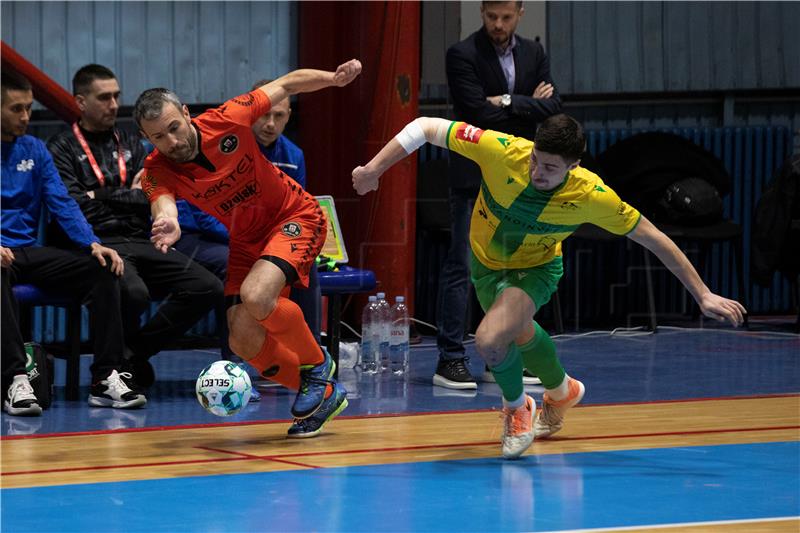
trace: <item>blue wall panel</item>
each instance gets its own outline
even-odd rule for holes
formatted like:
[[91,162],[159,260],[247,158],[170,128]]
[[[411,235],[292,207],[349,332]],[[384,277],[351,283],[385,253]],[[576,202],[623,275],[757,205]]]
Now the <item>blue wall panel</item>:
[[800,2],[549,2],[547,20],[552,73],[562,93],[580,93],[647,92],[782,88],[800,86],[800,41],[796,37],[796,23],[800,18]]
[[173,88],[186,103],[215,103],[244,92],[258,79],[276,77],[296,67],[296,4],[287,2],[2,2],[2,39],[70,92],[72,75],[81,66],[94,62],[106,65],[116,73],[121,83],[124,105],[132,105],[140,92],[155,85]]

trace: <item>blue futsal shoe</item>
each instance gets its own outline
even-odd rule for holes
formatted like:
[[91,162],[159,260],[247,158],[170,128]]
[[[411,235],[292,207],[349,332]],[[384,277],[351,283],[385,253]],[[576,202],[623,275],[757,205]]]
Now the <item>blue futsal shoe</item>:
[[317,365],[300,365],[300,386],[291,410],[292,416],[296,419],[304,419],[310,417],[323,405],[326,388],[328,383],[333,383],[332,379],[335,373],[336,365],[326,349],[322,347],[324,358],[323,362]]
[[288,438],[309,438],[317,436],[321,431],[324,424],[331,420],[339,414],[349,405],[346,396],[347,392],[343,385],[334,382],[332,393],[312,416],[304,419],[296,419],[288,431]]

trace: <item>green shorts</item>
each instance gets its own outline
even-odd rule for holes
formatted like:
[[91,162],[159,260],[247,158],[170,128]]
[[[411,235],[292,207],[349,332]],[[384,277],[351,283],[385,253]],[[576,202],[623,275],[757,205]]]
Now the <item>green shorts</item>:
[[480,305],[486,313],[503,290],[510,287],[516,287],[524,291],[534,301],[537,312],[549,301],[552,295],[557,289],[558,283],[563,274],[563,264],[562,257],[558,256],[548,263],[529,268],[496,270],[487,268],[471,254],[471,277]]

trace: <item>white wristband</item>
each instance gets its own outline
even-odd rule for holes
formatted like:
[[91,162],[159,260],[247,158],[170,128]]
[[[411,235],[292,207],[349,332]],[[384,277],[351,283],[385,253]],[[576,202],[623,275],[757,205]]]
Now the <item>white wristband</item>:
[[405,126],[403,130],[397,134],[395,138],[401,145],[407,154],[411,154],[427,142],[423,130],[416,119]]

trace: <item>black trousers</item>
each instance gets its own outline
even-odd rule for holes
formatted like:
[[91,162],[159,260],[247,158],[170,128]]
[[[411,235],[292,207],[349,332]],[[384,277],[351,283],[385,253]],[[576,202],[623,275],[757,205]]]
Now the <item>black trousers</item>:
[[93,339],[94,359],[91,370],[94,381],[104,378],[113,370],[120,368],[124,351],[120,286],[119,279],[87,252],[49,247],[37,247],[11,248],[16,258],[9,268],[2,268],[2,342],[2,391],[6,390],[14,375],[25,373],[26,358],[19,323],[18,306],[11,289],[12,284],[31,283],[48,292],[82,299],[90,309],[90,325]]
[[[217,302],[222,300],[223,288],[222,282],[210,272],[178,251],[171,249],[165,254],[155,249],[150,241],[143,239],[125,239],[103,238],[104,245],[116,250],[125,261],[125,272],[121,281],[121,293],[123,324],[126,344],[131,352],[130,356],[147,359],[162,350],[167,343],[180,337],[211,309]],[[153,300],[162,301],[156,312],[143,326],[140,322],[141,316]]]

